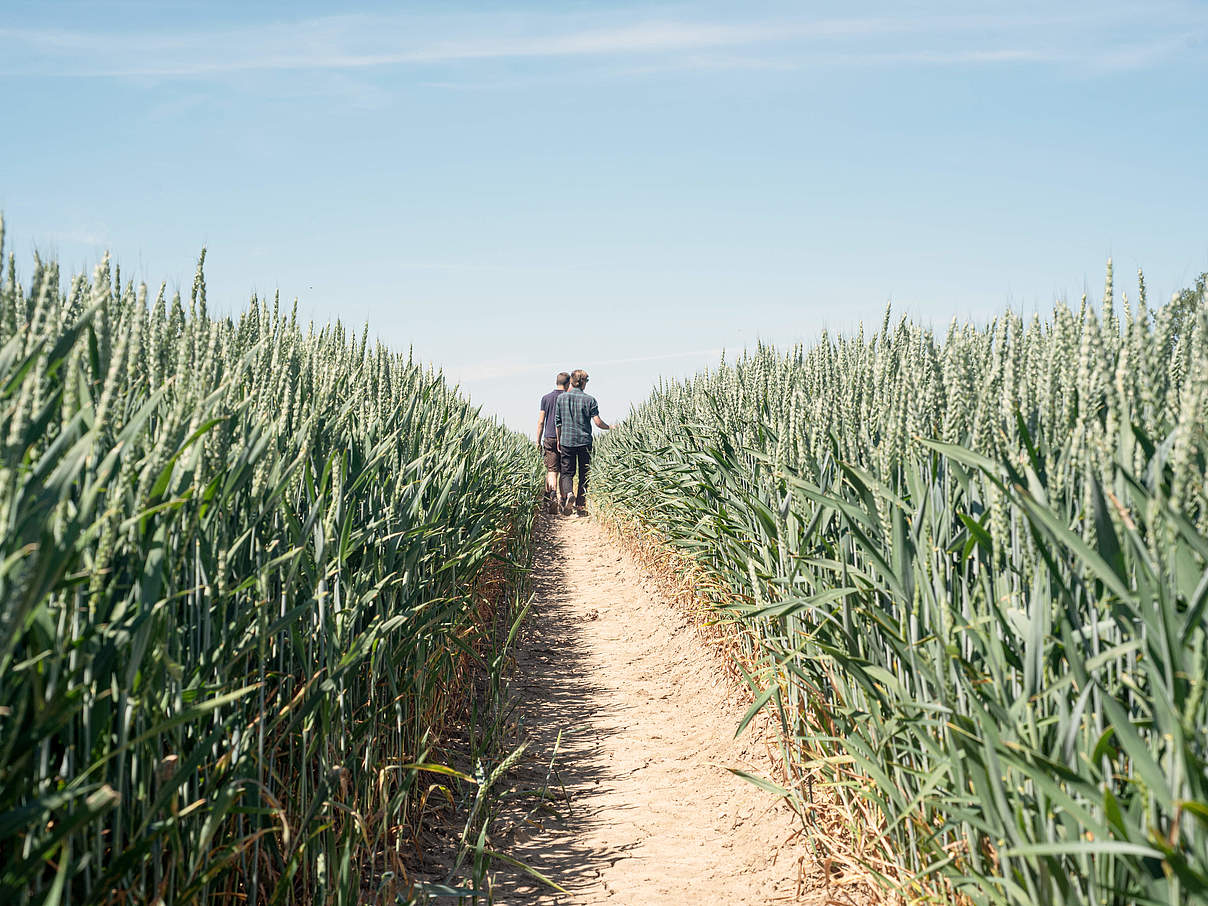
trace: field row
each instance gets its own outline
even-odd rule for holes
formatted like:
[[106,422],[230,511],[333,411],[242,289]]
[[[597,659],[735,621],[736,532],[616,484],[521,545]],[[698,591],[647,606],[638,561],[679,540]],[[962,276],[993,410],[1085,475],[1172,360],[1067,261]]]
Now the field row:
[[435,776],[418,774],[450,712],[463,708],[467,669],[508,589],[509,563],[524,564],[538,473],[525,439],[483,418],[430,370],[336,326],[302,328],[293,316],[254,299],[236,319],[209,316],[201,266],[187,301],[126,284],[106,260],[90,280],[77,276],[64,293],[57,266],[39,261],[24,287],[10,263],[0,278],[0,880],[4,903],[173,902],[356,902],[379,887],[405,891],[404,853],[414,851],[419,810]]
[[[1115,300],[1110,267],[1102,306],[1058,304],[1046,319],[1005,314],[986,326],[953,325],[943,334],[890,315],[872,336],[823,337],[815,346],[782,352],[764,346],[695,379],[663,385],[596,451],[597,484],[608,519],[690,556],[709,579],[702,586],[742,647],[756,706],[776,708],[793,783],[787,791],[811,828],[816,775],[826,778],[857,815],[870,800],[879,819],[872,827],[853,824],[849,841],[888,882],[918,896],[962,894],[975,904],[1097,903],[1208,903],[1208,468],[1208,304],[1204,281],[1153,311],[1145,298]],[[836,844],[819,830],[811,838],[823,850]]]

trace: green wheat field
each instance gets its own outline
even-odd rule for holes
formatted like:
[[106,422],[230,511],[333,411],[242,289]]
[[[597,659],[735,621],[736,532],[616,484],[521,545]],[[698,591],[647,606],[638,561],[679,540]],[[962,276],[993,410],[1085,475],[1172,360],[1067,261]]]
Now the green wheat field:
[[[10,255],[0,268],[0,896],[3,904],[302,903],[405,902],[435,893],[402,881],[428,801],[456,779],[434,748],[451,719],[489,722],[476,679],[498,645],[497,628],[523,616],[530,536],[544,476],[529,439],[485,418],[432,368],[337,325],[307,327],[273,301],[254,299],[234,318],[209,314],[201,265],[187,299],[130,284],[106,258],[89,279],[36,259],[22,271]],[[1163,305],[1115,290],[1109,265],[1103,298],[939,330],[887,313],[882,324],[789,350],[761,346],[688,381],[663,383],[597,446],[593,489],[603,518],[660,546],[709,578],[707,606],[735,643],[756,711],[776,714],[790,783],[764,783],[794,804],[808,834],[821,791],[876,821],[852,828],[876,873],[905,900],[979,904],[1208,904],[1208,297],[1204,278]]]

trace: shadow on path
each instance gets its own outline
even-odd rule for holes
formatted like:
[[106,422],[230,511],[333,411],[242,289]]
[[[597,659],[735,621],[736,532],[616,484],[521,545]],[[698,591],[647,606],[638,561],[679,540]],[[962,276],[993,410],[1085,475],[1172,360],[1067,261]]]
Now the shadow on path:
[[[593,624],[576,605],[576,591],[565,564],[559,517],[540,516],[535,530],[536,553],[533,580],[535,600],[518,642],[513,690],[518,697],[522,739],[529,743],[524,761],[510,782],[524,792],[547,791],[544,799],[522,794],[501,820],[506,835],[500,842],[507,852],[572,892],[597,882],[601,866],[609,863],[609,854],[598,852],[584,840],[583,831],[602,816],[583,793],[594,788],[609,788],[615,780],[603,758],[599,708],[607,693],[592,677],[596,674],[587,638]],[[567,899],[522,871],[509,868],[495,872],[493,891],[497,903],[562,903]]]
[[593,519],[543,516],[535,527],[534,601],[516,648],[517,667],[512,682],[526,758],[509,777],[510,795],[492,828],[493,847],[524,862],[570,892],[562,895],[521,871],[496,861],[491,879],[495,903],[552,906],[609,902],[610,906],[714,902],[748,906],[793,900],[797,889],[798,853],[781,850],[796,832],[795,822],[786,807],[726,770],[735,766],[761,775],[766,769],[766,749],[748,732],[738,741],[733,734],[745,707],[685,617],[648,592],[639,569],[608,540]]

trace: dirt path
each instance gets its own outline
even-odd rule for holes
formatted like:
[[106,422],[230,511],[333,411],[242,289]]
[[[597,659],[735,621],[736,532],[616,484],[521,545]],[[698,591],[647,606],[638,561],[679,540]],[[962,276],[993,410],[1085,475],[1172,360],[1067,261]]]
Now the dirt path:
[[730,766],[765,773],[767,756],[749,734],[735,742],[732,736],[745,707],[685,618],[645,589],[638,568],[609,542],[593,519],[543,516],[537,528],[536,600],[518,649],[518,688],[525,736],[530,746],[521,784],[541,787],[559,732],[561,737],[552,785],[558,797],[551,803],[559,815],[538,811],[502,847],[569,889],[569,896],[552,892],[519,873],[496,877],[496,902],[513,904],[648,904],[820,902],[821,898],[795,899],[801,848],[783,845],[795,832],[794,818],[784,806],[725,769]]

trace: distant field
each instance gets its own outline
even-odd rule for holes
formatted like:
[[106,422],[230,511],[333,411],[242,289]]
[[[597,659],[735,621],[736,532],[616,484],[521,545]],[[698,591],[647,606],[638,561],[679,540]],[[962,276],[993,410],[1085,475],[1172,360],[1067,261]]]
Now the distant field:
[[[1045,318],[1006,313],[989,325],[958,325],[939,332],[887,314],[881,328],[786,351],[760,347],[708,374],[663,386],[596,450],[596,483],[609,518],[630,532],[672,545],[707,575],[707,595],[741,647],[755,700],[780,714],[793,796],[821,853],[852,848],[906,894],[965,895],[972,903],[1208,903],[1208,495],[1208,304],[1204,280],[1156,309],[1146,299],[1143,281],[1133,299],[1116,298],[1110,267],[1102,303],[1058,304]],[[817,777],[832,782],[853,818],[843,847],[813,822]],[[870,828],[856,820],[872,802],[876,819]]]

